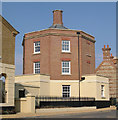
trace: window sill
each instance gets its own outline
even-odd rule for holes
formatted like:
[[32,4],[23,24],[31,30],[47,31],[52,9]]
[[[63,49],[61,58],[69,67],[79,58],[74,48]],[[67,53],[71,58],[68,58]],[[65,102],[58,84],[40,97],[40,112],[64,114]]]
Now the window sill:
[[91,57],[91,55],[87,54],[86,55],[86,56]]
[[60,52],[63,54],[71,54],[73,52]]
[[73,74],[60,74],[63,76],[71,76]]
[[39,75],[41,73],[33,73],[33,75]]
[[42,54],[40,53],[33,53],[33,55]]

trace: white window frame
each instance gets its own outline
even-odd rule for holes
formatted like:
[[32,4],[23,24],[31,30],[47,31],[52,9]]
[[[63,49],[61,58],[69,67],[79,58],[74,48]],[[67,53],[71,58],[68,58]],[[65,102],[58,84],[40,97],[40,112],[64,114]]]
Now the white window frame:
[[[35,43],[39,42],[41,41],[36,41],[38,42],[34,42],[34,54],[40,53],[40,51],[36,52],[35,51],[35,46],[36,48]],[[38,47],[40,47],[39,45]]]
[[101,85],[101,97],[105,97],[105,85]]
[[[70,75],[71,73],[71,61],[62,61],[62,75]],[[69,67],[63,67],[63,62],[69,62]],[[68,73],[64,72],[63,73],[63,68],[67,69],[68,68],[69,68],[69,72]]]
[[[62,85],[62,97],[65,98],[70,98],[71,96],[71,85]],[[64,89],[63,91],[64,87],[69,87],[69,92],[67,91],[64,92]],[[65,93],[70,95],[67,97],[63,97],[63,94]]]
[[[70,52],[70,41],[68,40],[62,40],[62,52],[68,52],[66,53]],[[63,50],[63,41],[69,42],[69,50]]]
[[41,69],[39,68],[35,68],[35,63],[40,63],[40,61],[36,62],[33,63],[34,69],[34,74],[39,74],[41,73],[36,73],[35,70],[37,69]]

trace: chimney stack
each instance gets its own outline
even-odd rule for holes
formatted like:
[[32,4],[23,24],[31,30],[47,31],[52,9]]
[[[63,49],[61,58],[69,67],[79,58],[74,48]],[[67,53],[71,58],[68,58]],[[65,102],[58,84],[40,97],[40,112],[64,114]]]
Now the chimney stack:
[[53,25],[63,25],[62,18],[62,12],[64,11],[60,10],[54,10],[53,13]]
[[114,57],[113,60],[114,64],[118,64],[118,58],[116,57]]
[[63,27],[62,14],[63,11],[61,10],[54,10],[53,13],[53,22],[52,26],[48,27],[51,28],[55,29],[53,28],[60,29],[69,29],[64,26]]
[[112,52],[110,58],[113,59],[114,57],[112,54]]
[[111,47],[110,49],[108,44],[106,49],[106,47],[105,44],[103,49],[102,47],[103,55],[103,60],[110,59],[111,55],[110,57],[110,53]]

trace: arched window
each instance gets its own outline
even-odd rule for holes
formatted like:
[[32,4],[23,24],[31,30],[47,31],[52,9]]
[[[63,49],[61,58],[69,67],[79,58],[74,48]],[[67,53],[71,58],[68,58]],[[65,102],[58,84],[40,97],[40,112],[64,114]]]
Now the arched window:
[[[1,95],[2,93],[2,103],[5,103],[6,99],[5,101],[6,97],[6,95],[5,84],[6,80],[5,82],[6,78],[6,74],[5,73],[1,73],[0,76],[0,80],[2,83],[2,85],[0,89],[2,90],[1,93],[2,91]],[[0,101],[1,101],[1,100],[0,99]]]
[[1,73],[0,76],[0,81],[1,79],[4,83],[7,75],[6,74],[6,73]]
[[4,83],[6,78],[3,76],[1,76],[0,79],[0,81],[1,79]]

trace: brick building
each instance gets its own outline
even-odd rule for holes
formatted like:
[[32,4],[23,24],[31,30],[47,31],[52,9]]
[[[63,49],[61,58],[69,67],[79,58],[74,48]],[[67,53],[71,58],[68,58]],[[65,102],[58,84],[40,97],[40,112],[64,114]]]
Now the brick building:
[[[30,93],[31,95],[35,96],[36,103],[36,107],[39,107],[47,105],[50,106],[71,106],[69,107],[78,106],[95,106],[100,107],[109,106],[109,83],[108,78],[101,76],[95,76],[95,41],[94,37],[80,30],[72,30],[64,27],[62,20],[62,10],[53,10],[53,24],[49,28],[44,30],[24,34],[23,45],[23,76],[15,76],[15,96],[16,100],[20,101],[21,100],[21,104],[16,106],[20,106],[22,103],[21,97],[23,97]],[[22,111],[17,107],[18,111]],[[46,98],[46,102],[44,99],[41,98]]]
[[46,74],[50,75],[52,81],[53,80],[77,80],[81,79],[81,76],[87,74],[94,74],[95,72],[95,41],[94,37],[80,30],[72,30],[67,28],[63,26],[62,15],[63,11],[59,10],[54,10],[53,13],[53,22],[52,26],[46,29],[29,33],[24,34],[23,45],[23,74],[34,74],[38,73],[42,74]]
[[117,91],[117,89],[116,89],[118,86],[117,87],[118,81],[117,77],[118,71],[118,59],[115,57],[111,55],[113,54],[110,54],[111,47],[110,49],[108,44],[106,48],[105,44],[103,49],[102,47],[103,55],[103,60],[99,66],[97,67],[96,72],[97,75],[107,76],[109,79],[109,86],[110,94],[110,98],[116,98],[118,96]]

